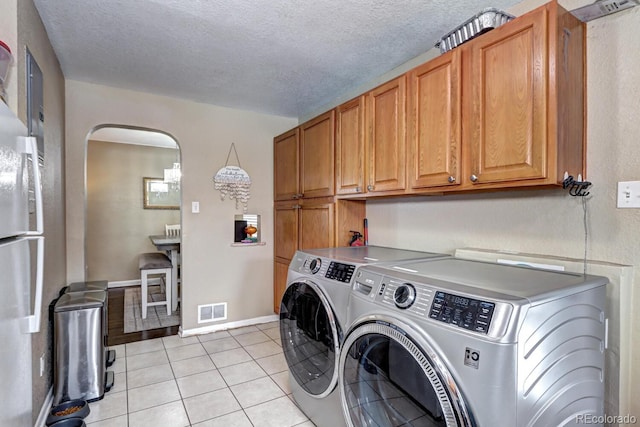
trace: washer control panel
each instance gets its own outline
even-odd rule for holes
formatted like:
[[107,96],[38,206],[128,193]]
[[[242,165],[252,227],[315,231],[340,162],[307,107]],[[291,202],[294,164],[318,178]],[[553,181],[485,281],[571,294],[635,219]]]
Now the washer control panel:
[[[391,310],[401,311],[404,315],[440,324],[444,327],[453,328],[479,335],[483,335],[491,339],[502,339],[510,327],[514,306],[508,302],[490,299],[477,294],[469,294],[433,284],[427,284],[414,281],[408,281],[409,277],[397,278],[371,271],[365,268],[360,268],[357,273],[353,286],[352,295],[386,307]],[[455,287],[456,283],[450,286]]]
[[331,279],[346,283],[350,282],[352,277],[355,270],[355,266],[350,264],[345,264],[333,261],[329,265],[325,277]]
[[458,326],[476,332],[487,334],[488,332],[495,307],[495,303],[488,302],[443,292],[436,290],[429,314],[430,318],[446,323]]

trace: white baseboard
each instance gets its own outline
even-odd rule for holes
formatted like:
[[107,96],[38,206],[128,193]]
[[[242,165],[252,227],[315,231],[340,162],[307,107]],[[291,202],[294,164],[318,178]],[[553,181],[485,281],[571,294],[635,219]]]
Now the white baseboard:
[[275,314],[271,315],[236,321],[196,328],[185,330],[180,326],[178,334],[182,337],[186,337],[210,333],[224,330],[246,326],[250,326],[258,324],[267,323],[279,320],[279,316]]
[[46,420],[49,414],[49,410],[52,408],[53,402],[53,387],[51,387],[48,392],[46,396],[42,406],[39,413],[38,417],[35,422],[34,427],[46,427]]

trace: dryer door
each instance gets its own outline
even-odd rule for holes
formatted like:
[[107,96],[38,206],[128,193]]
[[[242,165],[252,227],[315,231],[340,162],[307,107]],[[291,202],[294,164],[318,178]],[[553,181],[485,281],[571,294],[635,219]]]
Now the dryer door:
[[283,296],[280,311],[280,331],[284,355],[292,375],[300,386],[310,395],[320,398],[326,397],[337,386],[339,354],[339,346],[342,335],[334,314],[325,296],[316,284],[304,281],[293,283],[288,286]]
[[419,344],[411,338],[410,334],[396,325],[385,321],[377,321],[359,325],[347,337],[342,348],[340,360],[340,381],[342,404],[346,419],[350,426],[412,426],[416,427],[455,426],[474,426],[458,388],[448,371],[426,343]]

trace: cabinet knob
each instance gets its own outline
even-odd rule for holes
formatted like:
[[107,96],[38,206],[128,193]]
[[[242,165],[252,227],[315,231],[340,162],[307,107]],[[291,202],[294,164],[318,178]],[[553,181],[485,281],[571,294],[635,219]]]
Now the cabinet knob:
[[453,176],[449,176],[448,178],[448,182],[450,183],[454,183],[456,180],[457,179]]
[[360,188],[359,186],[355,188],[355,192],[360,193],[362,192],[361,186]]
[[372,185],[368,185],[367,188],[368,191],[372,191],[374,190],[374,186]]
[[299,193],[298,196],[298,198],[304,198],[304,194],[303,193]]
[[470,177],[470,179],[472,182],[476,182],[478,181],[478,177],[474,174],[473,173]]

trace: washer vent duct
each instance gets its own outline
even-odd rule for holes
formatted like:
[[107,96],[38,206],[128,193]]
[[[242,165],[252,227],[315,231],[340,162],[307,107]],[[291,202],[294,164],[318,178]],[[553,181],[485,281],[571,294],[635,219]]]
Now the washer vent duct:
[[631,8],[639,4],[638,0],[599,0],[591,4],[570,11],[574,16],[584,22],[586,22],[624,10]]
[[202,323],[223,320],[227,319],[227,303],[218,303],[214,304],[198,305],[198,323]]

